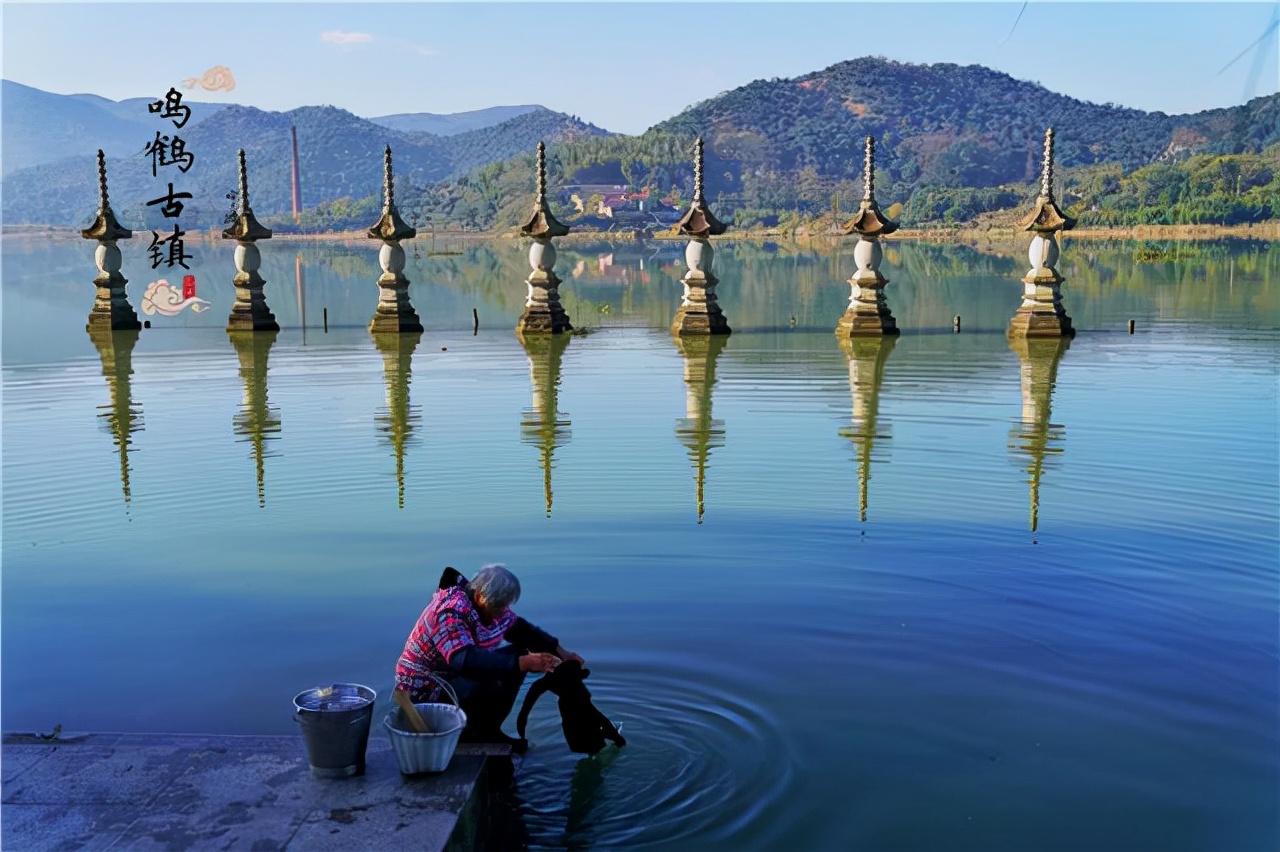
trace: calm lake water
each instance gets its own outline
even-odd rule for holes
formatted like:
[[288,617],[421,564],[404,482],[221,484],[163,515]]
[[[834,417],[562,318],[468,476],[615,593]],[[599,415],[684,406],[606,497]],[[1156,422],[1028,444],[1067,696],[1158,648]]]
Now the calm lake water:
[[[267,298],[284,331],[232,341],[223,329],[231,302],[231,250],[201,245],[192,269],[209,310],[153,319],[149,331],[93,338],[83,329],[93,297],[91,243],[42,245],[6,238],[3,247],[3,729],[294,734],[292,695],[335,680],[377,688],[376,738],[402,642],[446,564],[470,573],[487,561],[505,561],[525,583],[518,610],[588,659],[595,702],[620,724],[630,744],[583,761],[564,748],[553,700],[540,701],[515,782],[530,846],[583,848],[971,850],[1272,850],[1280,837],[1278,672],[1280,246],[1246,242],[1150,247],[1066,243],[1064,301],[1080,333],[1072,342],[1011,346],[1002,332],[1019,302],[1025,255],[891,243],[884,268],[901,338],[841,345],[832,331],[848,299],[852,252],[799,253],[765,245],[723,245],[715,257],[731,338],[676,343],[666,329],[680,298],[680,244],[560,250],[569,316],[593,334],[522,344],[514,334],[528,267],[517,244],[410,259],[411,296],[428,332],[375,341],[366,330],[376,299],[376,246],[262,243]],[[138,238],[123,245],[133,307],[154,275]]]

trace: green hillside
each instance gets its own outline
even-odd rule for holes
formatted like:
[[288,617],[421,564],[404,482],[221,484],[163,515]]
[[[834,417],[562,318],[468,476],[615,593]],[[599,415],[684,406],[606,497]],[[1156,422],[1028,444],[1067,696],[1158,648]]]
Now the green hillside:
[[[182,187],[197,194],[196,222],[213,224],[225,214],[237,147],[247,148],[255,213],[272,227],[291,227],[289,125],[297,125],[302,165],[303,229],[367,227],[376,216],[384,144],[395,151],[398,202],[406,215],[437,227],[510,228],[527,216],[534,185],[532,150],[540,139],[549,143],[548,176],[556,215],[582,228],[657,227],[688,201],[692,190],[691,142],[699,134],[706,139],[706,193],[715,211],[738,228],[847,217],[861,199],[863,140],[868,134],[877,140],[876,198],[907,226],[960,223],[1025,206],[1036,190],[1045,126],[1054,126],[1059,197],[1084,224],[1251,222],[1280,217],[1280,93],[1255,99],[1242,106],[1176,116],[1079,101],[980,66],[914,65],[865,56],[793,79],[758,80],[690,107],[637,137],[612,135],[570,116],[538,109],[494,126],[446,137],[392,130],[331,107],[307,107],[281,114],[228,106],[191,129],[187,145],[202,160]],[[4,221],[84,225],[95,210],[92,156],[19,171],[4,180]],[[147,159],[139,153],[111,162],[112,197],[118,211],[135,227],[147,219],[143,202],[156,194]],[[619,185],[646,194],[645,210],[599,211],[599,196]],[[578,194],[579,213],[566,186],[595,185]]]
[[[1084,224],[1259,221],[1280,215],[1277,193],[1280,94],[1257,99],[1243,106],[1178,116],[1082,102],[979,66],[913,65],[864,57],[797,78],[757,81],[691,107],[637,137],[608,137],[559,146],[551,150],[550,174],[555,183],[614,182],[650,189],[652,194],[687,200],[693,185],[689,143],[699,134],[706,140],[706,192],[714,208],[739,226],[803,220],[855,208],[862,195],[863,141],[868,134],[877,140],[876,196],[883,206],[901,203],[903,224],[956,223],[1025,204],[1036,192],[1045,126],[1054,126],[1058,181]],[[493,193],[481,171],[432,192],[437,215],[498,227],[514,224],[522,207],[502,197],[481,199],[473,188],[478,181]],[[532,188],[526,162],[512,161],[501,170],[506,186]]]

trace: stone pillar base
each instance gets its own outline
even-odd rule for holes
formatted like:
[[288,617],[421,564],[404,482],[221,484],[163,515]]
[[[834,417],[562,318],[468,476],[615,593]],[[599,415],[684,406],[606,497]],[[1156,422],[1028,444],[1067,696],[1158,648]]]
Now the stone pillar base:
[[95,302],[88,317],[86,331],[93,332],[97,330],[113,331],[120,330],[140,330],[142,326],[134,309],[128,301],[125,289],[127,280],[118,275],[104,280],[95,279],[97,290]]
[[685,275],[683,282],[685,291],[683,302],[677,311],[670,328],[671,334],[676,336],[709,335],[727,335],[732,331],[719,305],[714,289],[719,280],[695,271]]
[[885,298],[883,288],[889,281],[873,269],[853,277],[848,280],[852,290],[849,306],[838,322],[835,332],[840,338],[885,336],[898,334],[899,330]]
[[558,289],[561,280],[551,271],[535,270],[526,281],[528,290],[525,309],[518,321],[516,328],[517,334],[558,334],[574,330],[569,317],[561,305]]
[[279,326],[274,316],[267,305],[263,291],[264,279],[255,274],[238,273],[233,280],[235,288],[235,300],[230,311],[226,328],[226,332],[247,331],[279,331]]
[[1050,338],[1073,337],[1075,333],[1071,319],[1060,306],[1056,310],[1051,306],[1038,306],[1033,307],[1021,306],[1011,320],[1006,333],[1008,337]]
[[678,336],[711,335],[728,335],[732,331],[723,314],[716,305],[715,312],[705,311],[699,311],[682,306],[677,312],[671,326],[671,334]]
[[1061,301],[1060,286],[1064,279],[1053,268],[1046,268],[1038,275],[1030,274],[1022,279],[1024,286],[1024,297],[1022,303],[1011,320],[1006,333],[1008,337],[1072,337],[1075,331]]
[[372,334],[391,333],[420,333],[424,330],[419,317],[411,304],[408,293],[409,280],[400,275],[388,273],[378,278],[379,300],[368,329]]
[[573,327],[566,312],[557,304],[554,308],[540,307],[527,307],[518,320],[516,331],[518,335],[557,334],[572,331]]
[[851,306],[839,320],[835,332],[840,338],[891,336],[900,334],[895,319],[887,307],[867,309],[860,305],[856,308]]

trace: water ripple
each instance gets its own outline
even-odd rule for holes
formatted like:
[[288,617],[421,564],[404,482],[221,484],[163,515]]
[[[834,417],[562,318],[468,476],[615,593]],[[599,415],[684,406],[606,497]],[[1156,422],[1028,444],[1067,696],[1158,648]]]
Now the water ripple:
[[610,664],[610,679],[588,680],[596,704],[616,723],[627,740],[625,748],[611,747],[587,759],[566,750],[552,698],[543,698],[531,716],[527,733],[533,745],[518,770],[517,782],[525,820],[534,848],[574,848],[589,842],[591,848],[705,843],[731,845],[769,833],[764,817],[769,808],[792,797],[797,768],[780,725],[766,709],[742,698],[753,690],[729,681],[723,671],[702,671],[677,664],[659,667],[638,660]]

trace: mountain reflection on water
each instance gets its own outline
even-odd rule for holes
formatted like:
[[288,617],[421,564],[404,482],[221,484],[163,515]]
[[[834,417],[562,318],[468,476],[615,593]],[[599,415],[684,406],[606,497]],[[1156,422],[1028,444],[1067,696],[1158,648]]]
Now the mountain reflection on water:
[[[1022,252],[889,242],[883,269],[901,338],[842,341],[832,332],[849,299],[850,254],[728,242],[716,250],[720,300],[735,331],[728,339],[672,339],[666,330],[680,299],[680,243],[561,247],[562,302],[582,336],[517,339],[528,265],[517,243],[410,261],[406,270],[423,335],[369,335],[379,269],[371,245],[262,245],[266,297],[283,331],[239,336],[224,332],[232,269],[224,247],[200,245],[193,271],[210,310],[160,319],[142,333],[86,334],[93,260],[81,245],[4,239],[2,702],[6,728],[295,734],[289,698],[316,683],[358,681],[389,695],[394,660],[443,567],[507,562],[524,583],[518,610],[587,657],[596,704],[623,727],[628,746],[585,764],[564,749],[553,702],[536,707],[514,781],[524,836],[532,847],[1087,849],[1172,850],[1273,848],[1277,837],[1277,549],[1280,339],[1280,249],[1257,243],[1185,244],[1176,260],[1144,263],[1140,245],[1066,242],[1063,299],[1079,333],[1073,341],[1008,341],[1003,332],[1021,297]],[[154,275],[128,251],[124,271],[133,301]],[[195,700],[174,681],[218,685]],[[68,675],[92,702],[65,701]]]

